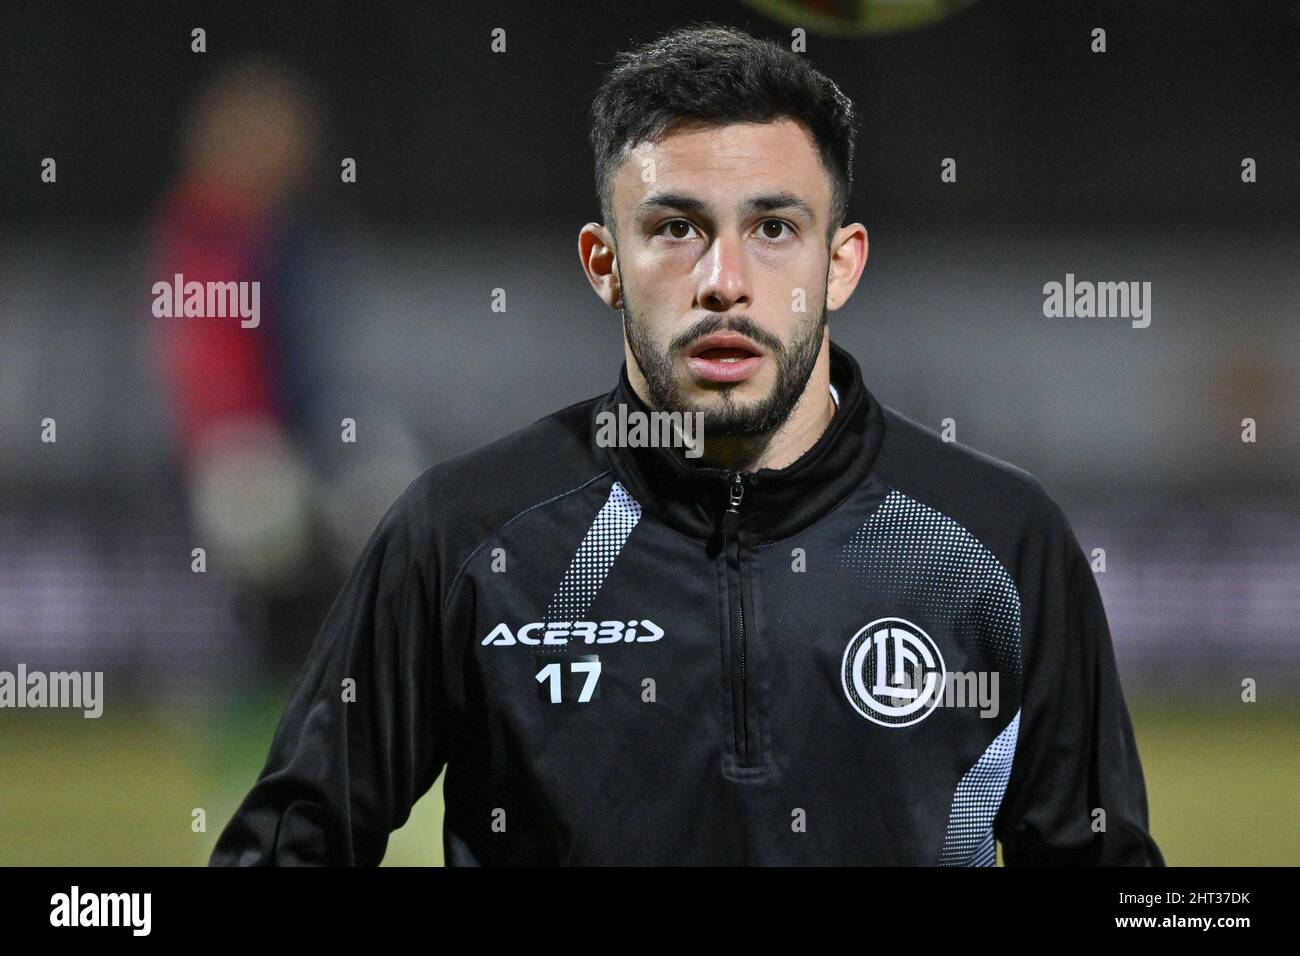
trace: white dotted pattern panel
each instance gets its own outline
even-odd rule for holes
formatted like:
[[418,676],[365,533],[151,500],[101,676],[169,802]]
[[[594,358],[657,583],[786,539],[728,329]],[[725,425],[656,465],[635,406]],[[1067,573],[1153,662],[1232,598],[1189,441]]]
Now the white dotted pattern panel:
[[558,588],[549,602],[544,621],[575,621],[585,615],[629,536],[641,517],[641,507],[617,480],[612,486],[609,497],[598,513],[572,560]]
[[960,646],[974,641],[985,660],[1006,677],[1020,674],[1020,599],[1014,583],[995,556],[966,529],[942,513],[895,490],[889,494],[842,550],[840,557],[841,568],[864,580],[871,591],[889,600],[923,609],[944,626]]
[[940,861],[941,866],[994,866],[996,862],[993,821],[1004,797],[1012,767],[1021,713],[1019,709],[1012,720],[964,775],[955,791]]

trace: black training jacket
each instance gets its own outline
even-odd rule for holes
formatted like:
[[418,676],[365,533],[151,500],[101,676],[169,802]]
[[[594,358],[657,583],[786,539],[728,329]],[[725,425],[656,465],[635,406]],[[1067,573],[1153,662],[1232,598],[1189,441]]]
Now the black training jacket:
[[1030,473],[936,435],[876,400],[850,353],[831,345],[831,371],[839,408],[817,444],[788,468],[740,474],[699,465],[669,447],[602,447],[595,418],[600,411],[647,411],[623,372],[609,394],[564,408],[499,441],[426,470],[396,501],[369,540],[318,634],[273,739],[265,768],[218,840],[210,864],[376,864],[412,807],[444,770],[446,864],[993,865],[997,839],[1006,864],[1165,864],[1150,834],[1144,781],[1100,596],[1088,560],[1060,508]]

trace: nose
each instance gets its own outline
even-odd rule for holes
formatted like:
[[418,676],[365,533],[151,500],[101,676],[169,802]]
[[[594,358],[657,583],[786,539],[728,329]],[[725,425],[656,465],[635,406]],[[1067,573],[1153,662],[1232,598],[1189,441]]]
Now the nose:
[[719,234],[697,266],[703,272],[696,296],[696,307],[707,311],[725,312],[737,307],[746,307],[752,304],[749,272],[743,249],[743,240]]

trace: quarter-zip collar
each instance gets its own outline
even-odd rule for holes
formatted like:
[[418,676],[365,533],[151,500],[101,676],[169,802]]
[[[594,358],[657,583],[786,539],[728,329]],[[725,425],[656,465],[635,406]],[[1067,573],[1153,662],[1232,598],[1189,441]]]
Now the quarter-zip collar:
[[[751,543],[786,537],[810,525],[839,503],[868,476],[880,445],[884,427],[880,405],[863,384],[859,366],[851,354],[832,342],[830,346],[830,373],[841,402],[835,414],[817,442],[797,460],[783,469],[762,468],[748,476],[744,493],[745,526]],[[648,513],[686,534],[706,541],[717,531],[721,515],[728,506],[735,471],[723,468],[699,465],[685,458],[680,448],[618,446],[603,448],[615,476]],[[591,440],[595,446],[599,412],[617,412],[619,404],[625,404],[628,412],[651,412],[631,386],[625,361],[620,370],[619,382],[597,405],[591,425]]]

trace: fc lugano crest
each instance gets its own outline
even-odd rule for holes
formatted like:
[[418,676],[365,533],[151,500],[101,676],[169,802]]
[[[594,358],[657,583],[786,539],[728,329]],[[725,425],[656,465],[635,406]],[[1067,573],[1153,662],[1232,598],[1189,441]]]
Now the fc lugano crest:
[[902,727],[914,724],[928,716],[942,699],[946,677],[943,658],[936,643],[917,625],[897,617],[876,619],[862,628],[848,642],[842,659],[841,680],[846,697],[858,713],[878,724],[890,727]]

